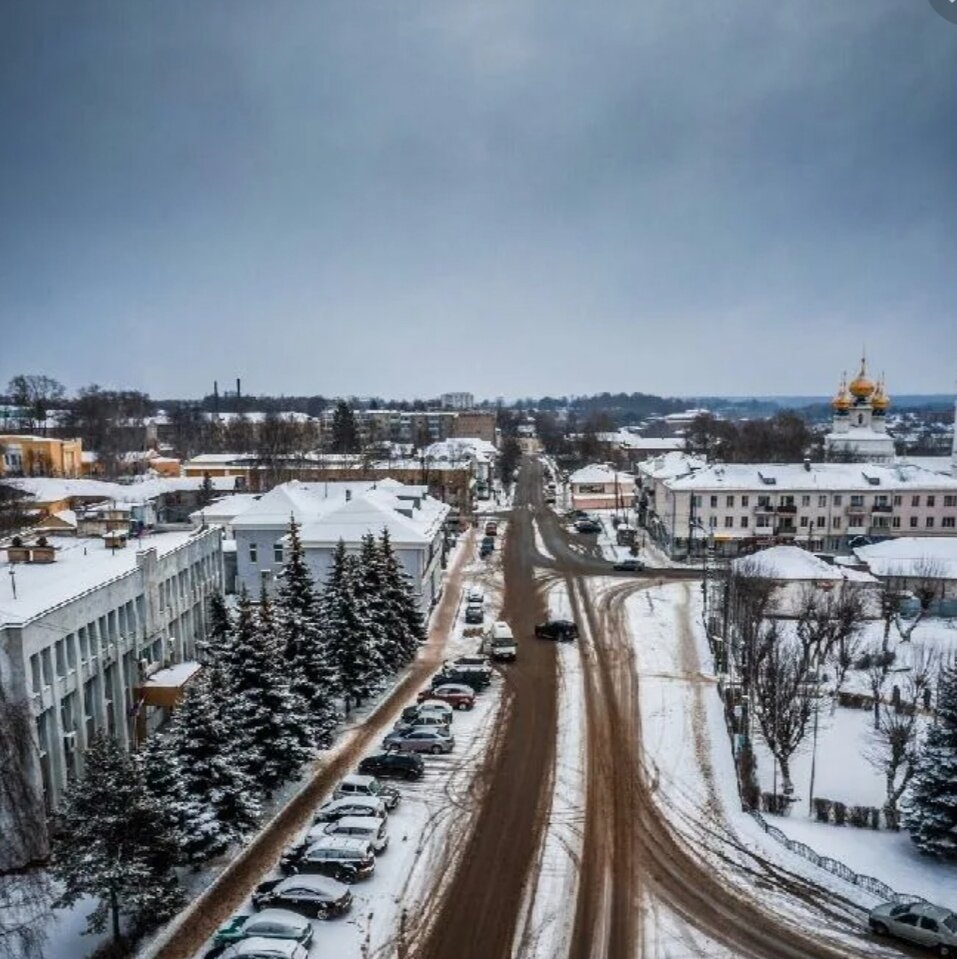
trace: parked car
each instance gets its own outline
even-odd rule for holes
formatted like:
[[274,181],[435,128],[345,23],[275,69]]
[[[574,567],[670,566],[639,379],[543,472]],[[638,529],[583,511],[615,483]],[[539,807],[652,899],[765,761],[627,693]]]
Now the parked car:
[[396,725],[426,725],[439,724],[450,725],[453,717],[452,711],[448,704],[442,703],[447,708],[440,710],[430,707],[439,704],[439,700],[408,707],[403,710]]
[[358,768],[359,774],[366,774],[384,778],[399,778],[407,780],[419,780],[424,772],[424,764],[420,756],[416,754],[390,753],[380,753],[363,759],[359,764]]
[[495,539],[491,536],[487,535],[483,537],[481,544],[483,548],[488,548],[494,551],[495,545]]
[[575,528],[578,533],[585,534],[596,534],[600,533],[602,529],[601,525],[598,521],[590,519],[580,519],[575,524]]
[[614,564],[612,568],[616,571],[627,572],[639,572],[645,570],[645,564],[639,560],[633,559],[625,559]]
[[904,940],[933,948],[942,956],[957,956],[957,915],[950,910],[924,902],[888,902],[871,909],[868,920],[870,928],[878,935],[890,935]]
[[217,954],[217,959],[308,959],[308,952],[306,947],[300,943],[289,939],[277,939],[257,936],[245,939],[227,947],[221,952]]
[[328,836],[312,843],[307,839],[289,848],[280,859],[280,869],[287,873],[304,873],[328,876],[344,883],[351,883],[371,876],[375,868],[375,860],[372,846],[369,840],[336,836]]
[[320,807],[314,817],[314,823],[330,822],[346,816],[375,816],[385,820],[388,816],[388,810],[384,801],[380,797],[355,795],[345,798],[331,800]]
[[432,682],[434,686],[449,684],[465,685],[478,692],[490,685],[490,676],[480,671],[463,668],[446,668],[432,677]]
[[404,731],[394,731],[386,736],[383,742],[384,749],[410,752],[429,753],[435,755],[451,752],[455,744],[454,737],[449,730],[444,736],[439,728],[428,728],[414,727]]
[[422,691],[419,695],[419,702],[429,699],[436,699],[444,701],[456,709],[469,710],[473,708],[475,699],[475,691],[470,687],[465,685],[448,683],[439,685],[431,689]]
[[427,712],[408,720],[401,719],[396,722],[393,728],[396,732],[414,727],[429,728],[436,728],[440,730],[450,730],[450,724],[446,715]]
[[317,875],[298,875],[280,879],[272,879],[259,884],[252,896],[252,906],[256,910],[279,908],[288,909],[301,914],[324,919],[343,914],[351,908],[353,894],[345,885],[331,878]]
[[316,827],[310,831],[310,838],[318,829],[330,836],[343,836],[365,840],[370,844],[375,854],[380,854],[388,848],[389,838],[384,821],[375,817],[354,817],[350,816]]
[[432,730],[439,735],[447,738],[453,735],[450,725],[443,723],[408,723],[408,724],[397,724],[391,732],[405,735],[412,731],[421,729]]
[[514,639],[511,628],[507,622],[502,620],[499,620],[494,623],[492,627],[491,634],[492,639]]
[[479,588],[471,587],[466,594],[466,602],[469,604],[484,604],[484,593]]
[[471,625],[481,625],[484,621],[484,608],[480,605],[468,605],[466,608],[464,618],[465,623]]
[[567,620],[550,620],[535,626],[535,634],[537,638],[559,641],[574,641],[579,636],[578,627],[574,622]]
[[485,532],[486,536],[493,537],[497,535],[497,522],[493,520],[488,520],[485,525]]
[[482,559],[486,558],[494,552],[494,545],[487,543],[483,541],[480,547],[479,551],[479,555]]
[[366,796],[381,799],[389,811],[393,810],[399,803],[402,794],[394,787],[381,784],[373,776],[359,775],[347,775],[334,790],[334,798],[351,798],[361,796]]
[[302,915],[286,909],[271,908],[252,915],[235,915],[214,934],[213,944],[217,946],[225,946],[252,937],[284,939],[294,940],[307,947],[312,940],[313,928],[309,920]]
[[452,661],[452,666],[460,668],[467,668],[484,670],[490,673],[491,671],[489,665],[488,658],[481,655],[473,656],[462,656]]
[[416,705],[408,708],[416,710],[417,714],[427,713],[438,713],[446,716],[451,724],[453,713],[453,707],[447,702],[442,699],[434,698],[423,700]]
[[517,646],[513,638],[492,638],[490,641],[490,654],[492,658],[497,661],[514,661],[517,657]]

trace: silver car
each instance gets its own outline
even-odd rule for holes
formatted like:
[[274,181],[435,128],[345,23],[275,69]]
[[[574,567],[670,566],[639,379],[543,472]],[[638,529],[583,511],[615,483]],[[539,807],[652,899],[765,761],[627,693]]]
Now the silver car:
[[443,735],[440,727],[413,727],[405,731],[395,731],[386,736],[383,742],[384,749],[392,751],[421,752],[435,755],[451,752],[455,744],[454,737],[449,730],[448,735]]
[[295,941],[260,937],[252,937],[227,947],[220,955],[220,959],[308,959],[308,951],[304,946]]
[[388,815],[387,807],[383,800],[372,796],[353,796],[351,797],[331,800],[319,808],[314,817],[314,823],[335,821],[346,816],[374,816],[381,819],[386,819]]
[[879,935],[889,935],[935,949],[940,956],[957,956],[957,916],[952,911],[924,902],[888,902],[875,907],[869,914],[869,927]]

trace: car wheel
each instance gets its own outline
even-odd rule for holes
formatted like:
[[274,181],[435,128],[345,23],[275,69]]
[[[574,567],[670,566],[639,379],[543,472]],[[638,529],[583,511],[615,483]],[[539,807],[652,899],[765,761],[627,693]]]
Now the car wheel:
[[439,755],[442,751],[440,746],[434,745],[430,750],[431,755]]
[[315,911],[315,918],[319,920],[324,920],[328,919],[328,907],[322,904],[317,904]]
[[416,781],[419,777],[418,772],[410,771],[405,774],[406,781]]
[[884,924],[879,922],[875,922],[872,927],[875,934],[883,936],[888,934],[888,928]]
[[941,943],[938,947],[938,954],[941,956],[948,957],[953,955],[953,950],[949,944]]
[[462,710],[466,710],[469,708],[469,704],[463,701],[456,704],[456,709]]

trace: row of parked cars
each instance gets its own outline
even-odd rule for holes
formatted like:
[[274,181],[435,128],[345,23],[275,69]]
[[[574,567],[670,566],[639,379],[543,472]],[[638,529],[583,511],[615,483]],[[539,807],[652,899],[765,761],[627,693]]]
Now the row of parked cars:
[[332,798],[317,810],[311,827],[302,839],[286,849],[279,862],[281,876],[261,882],[252,895],[253,915],[236,915],[219,929],[207,959],[306,959],[315,932],[311,919],[331,919],[349,911],[354,900],[350,886],[374,875],[377,860],[389,847],[388,820],[402,799],[400,791],[383,780],[420,780],[426,768],[421,753],[436,755],[449,752],[456,746],[452,728],[454,711],[473,709],[476,694],[491,683],[491,669],[485,656],[463,657],[449,662],[433,677],[431,687],[420,693],[415,704],[406,708],[382,743],[383,751],[360,760],[356,773],[345,777],[334,790]]

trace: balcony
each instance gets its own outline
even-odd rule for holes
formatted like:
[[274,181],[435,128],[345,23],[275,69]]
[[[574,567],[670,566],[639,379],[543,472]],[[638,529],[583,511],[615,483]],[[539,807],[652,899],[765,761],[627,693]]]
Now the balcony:
[[754,508],[754,512],[757,514],[772,514],[776,511],[774,505],[770,503],[759,503]]
[[784,514],[795,515],[797,512],[797,506],[794,504],[781,504],[776,509],[777,514]]
[[893,508],[891,504],[874,504],[872,507],[872,513],[877,513],[888,514],[892,512]]

